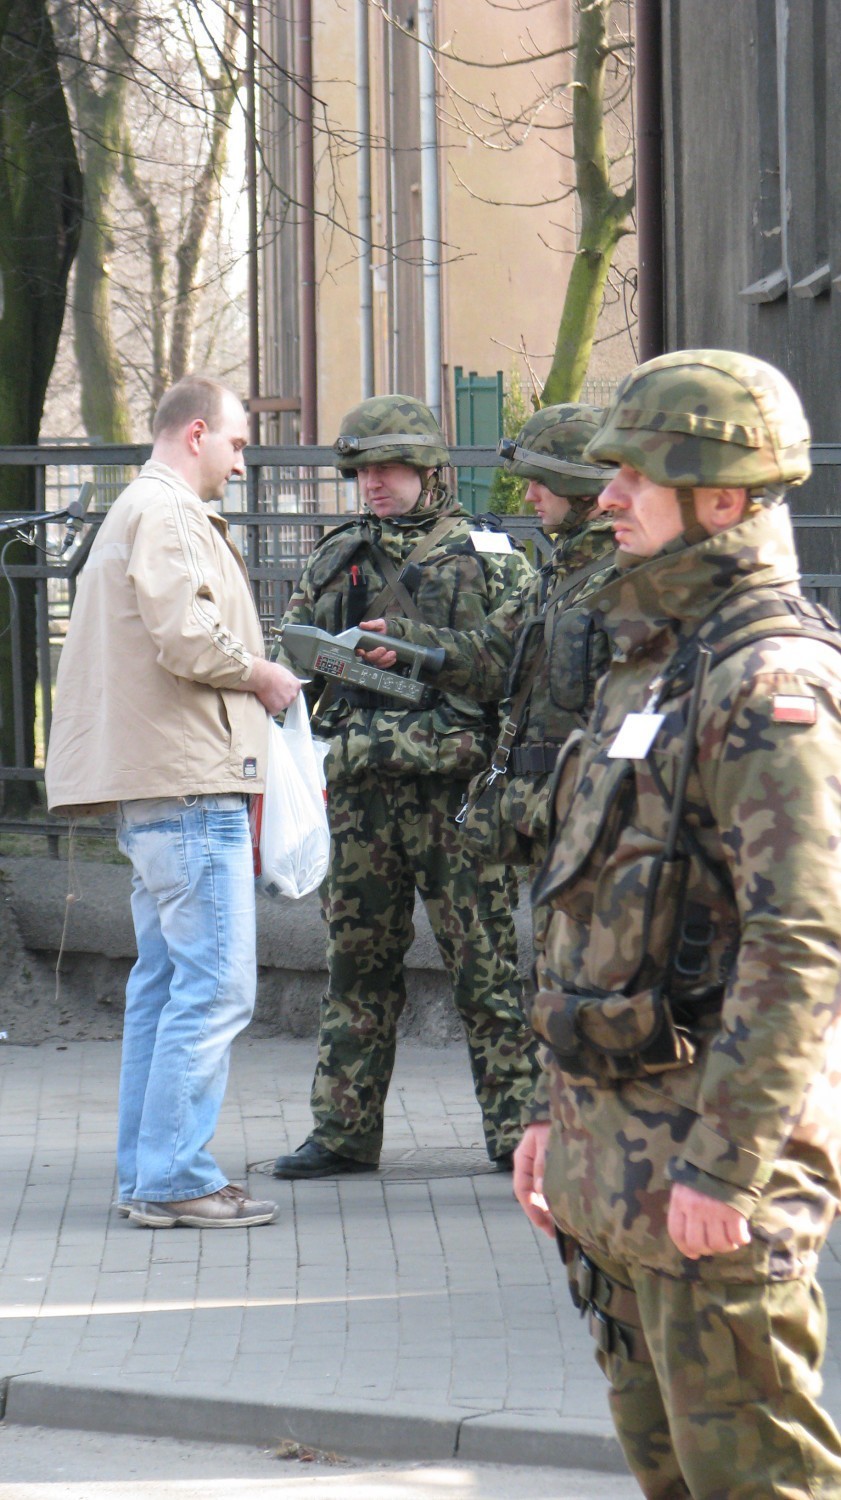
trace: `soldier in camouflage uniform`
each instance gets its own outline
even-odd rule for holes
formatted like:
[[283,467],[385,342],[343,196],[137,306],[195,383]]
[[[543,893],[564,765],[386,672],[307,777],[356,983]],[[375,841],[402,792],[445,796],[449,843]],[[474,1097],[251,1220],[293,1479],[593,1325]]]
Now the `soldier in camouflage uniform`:
[[[516,957],[516,940],[504,870],[498,864],[480,870],[454,821],[469,777],[487,760],[498,716],[463,695],[432,689],[418,708],[354,687],[330,683],[321,694],[313,716],[316,732],[330,739],[327,769],[332,851],[325,889],[329,982],[322,1006],[316,1072],[312,1089],[313,1133],[296,1152],[278,1159],[274,1175],[292,1178],[374,1169],[381,1151],[384,1103],[394,1063],[396,1025],[405,1001],[403,960],[413,938],[412,918],[416,889],[421,892],[465,1028],[489,1157],[508,1170],[540,1074],[537,1045],[524,1017]],[[473,629],[531,575],[530,563],[503,537],[486,532],[487,551],[477,551],[470,536],[481,528],[448,494],[438,471],[450,461],[442,434],[429,409],[411,397],[391,396],[365,400],[345,417],[336,447],[340,472],[357,477],[365,514],[331,532],[314,551],[288,609],[286,622],[315,625],[333,633],[358,624],[369,613],[407,613],[430,623]]]
[[673,353],[643,365],[623,382],[587,457],[621,466],[599,501],[614,518],[620,574],[593,597],[594,615],[611,639],[612,659],[587,728],[571,736],[558,765],[550,853],[532,894],[549,918],[532,1021],[548,1047],[552,1126],[531,1125],[516,1155],[514,1190],[533,1223],[559,1237],[574,1299],[589,1319],[610,1388],[613,1417],[630,1467],[649,1500],[749,1500],[841,1496],[841,1438],[818,1401],[827,1320],[816,1276],[817,1257],[839,1204],[841,1048],[841,786],[841,659],[835,622],[800,595],[791,525],[780,493],[809,477],[809,430],[796,394],[778,370],[743,354],[704,350]]
[[[445,663],[436,682],[485,702],[499,702],[502,732],[489,764],[471,781],[461,819],[467,841],[483,857],[534,868],[545,858],[549,779],[562,744],[590,707],[595,683],[607,665],[607,642],[603,632],[594,632],[584,600],[611,572],[615,544],[611,522],[597,513],[596,499],[610,473],[582,460],[583,449],[596,433],[602,413],[584,404],[546,407],[530,417],[514,442],[504,438],[499,447],[508,472],[528,479],[525,502],[533,504],[546,533],[555,539],[551,560],[475,630],[459,632],[404,620],[389,620],[388,632],[421,645],[438,645],[445,650]],[[368,653],[375,664],[392,665],[392,653]],[[386,629],[384,620],[365,622],[370,629]]]

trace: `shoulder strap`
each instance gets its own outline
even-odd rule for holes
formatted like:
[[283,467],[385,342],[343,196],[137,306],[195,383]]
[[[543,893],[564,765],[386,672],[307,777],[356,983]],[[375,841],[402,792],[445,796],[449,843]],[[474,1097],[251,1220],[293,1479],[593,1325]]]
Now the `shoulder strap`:
[[[555,616],[566,598],[584,581],[605,566],[605,558],[601,557],[567,575],[550,595],[543,608],[543,636],[519,685],[504,723],[491,762],[494,771],[501,774],[506,770],[511,751],[516,742],[523,716],[534,682],[546,659],[550,645]],[[510,674],[512,684],[517,682],[528,637],[534,627],[540,623],[541,615],[527,621],[523,627]]]
[[[841,631],[830,613],[820,605],[796,595],[787,595],[770,587],[760,591],[769,597],[753,600],[736,616],[705,629],[711,623],[706,619],[681,646],[663,673],[652,706],[658,708],[670,698],[686,692],[698,680],[699,658],[702,648],[710,654],[707,670],[713,670],[738,651],[760,640],[791,636],[820,640],[841,652]],[[714,864],[690,829],[682,821],[686,780],[674,800],[670,797],[651,753],[646,758],[655,785],[670,813],[670,824],[685,849],[703,864],[725,889],[731,890],[728,871]],[[695,754],[694,725],[697,721],[697,711],[691,727],[688,721],[683,770],[687,772]],[[769,621],[784,621],[769,627]]]
[[548,646],[552,631],[555,615],[562,604],[576,588],[597,572],[609,566],[605,554],[576,570],[571,574],[565,576],[549,596],[544,607],[544,637]]
[[516,742],[524,712],[535,679],[546,657],[547,649],[545,640],[541,640],[538,644],[535,654],[512,702],[510,710],[501,728],[498,741],[491,758],[492,774],[493,778],[506,772],[511,752]]
[[[654,707],[687,691],[693,681],[698,652],[702,644],[712,652],[711,671],[738,651],[760,640],[791,636],[820,640],[841,652],[841,631],[830,613],[820,605],[797,595],[788,595],[770,587],[752,591],[754,596],[739,614],[726,620],[705,619],[681,644],[661,675],[651,687],[655,690]],[[770,597],[756,598],[760,592]]]
[[386,579],[386,585],[369,605],[370,619],[378,616],[393,597],[407,618],[417,622],[421,617],[414,600],[401,581],[401,576],[410,566],[419,564],[463,517],[449,515],[441,518],[434,527],[414,548],[399,570],[385,551],[369,541],[369,549],[379,569]]

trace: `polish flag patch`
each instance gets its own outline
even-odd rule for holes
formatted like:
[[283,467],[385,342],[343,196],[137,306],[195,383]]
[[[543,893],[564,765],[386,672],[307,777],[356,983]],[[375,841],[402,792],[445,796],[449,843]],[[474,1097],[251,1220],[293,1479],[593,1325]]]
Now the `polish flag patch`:
[[772,715],[775,722],[784,723],[813,725],[816,721],[817,713],[817,703],[814,697],[809,696],[777,694],[772,699]]

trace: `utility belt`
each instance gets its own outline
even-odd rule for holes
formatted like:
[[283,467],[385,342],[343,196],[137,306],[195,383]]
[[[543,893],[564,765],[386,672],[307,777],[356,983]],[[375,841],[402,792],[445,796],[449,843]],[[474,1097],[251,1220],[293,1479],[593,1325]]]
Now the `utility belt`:
[[620,1082],[643,1078],[690,1066],[695,1059],[699,1034],[706,1019],[721,1012],[724,988],[716,988],[695,1000],[673,1001],[657,986],[632,994],[542,990],[537,993],[532,1009],[533,1026],[546,1041],[561,1069],[576,1081],[602,1087]]
[[557,1229],[556,1236],[560,1254],[567,1271],[571,1299],[583,1318],[587,1318],[590,1332],[600,1350],[607,1354],[617,1354],[631,1362],[652,1364],[652,1357],[639,1321],[639,1309],[636,1295],[631,1288],[624,1286],[599,1267],[577,1243]]
[[508,768],[510,774],[521,776],[539,776],[552,773],[562,746],[560,742],[546,742],[535,745],[516,746],[511,750]]

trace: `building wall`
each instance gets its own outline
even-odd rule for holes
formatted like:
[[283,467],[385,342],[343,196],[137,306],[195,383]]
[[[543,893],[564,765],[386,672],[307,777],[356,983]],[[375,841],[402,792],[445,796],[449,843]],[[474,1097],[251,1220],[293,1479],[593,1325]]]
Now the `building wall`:
[[[436,8],[437,44],[442,49],[439,101],[440,180],[445,261],[442,280],[445,420],[451,415],[453,368],[457,365],[485,374],[517,367],[527,385],[527,362],[542,382],[548,372],[575,239],[575,201],[571,193],[571,135],[561,128],[569,109],[570,58],[564,54],[516,67],[473,68],[442,55],[487,64],[523,56],[526,33],[537,48],[555,52],[571,41],[571,0],[530,9],[526,15],[484,0],[440,0]],[[379,7],[369,6],[374,227],[376,390],[401,389],[423,396],[423,358],[420,166],[414,0],[391,0],[392,12],[408,35],[389,30]],[[317,136],[319,411],[319,438],[329,442],[343,412],[361,396],[359,276],[356,259],[357,199],[355,5],[337,0],[313,0],[316,115],[330,130]],[[606,328],[621,334],[596,347],[590,373],[613,380],[634,362],[624,305],[616,301]],[[532,120],[527,107],[539,92],[556,89]],[[388,247],[397,238],[396,272]],[[633,262],[633,251],[623,246],[624,260]]]

